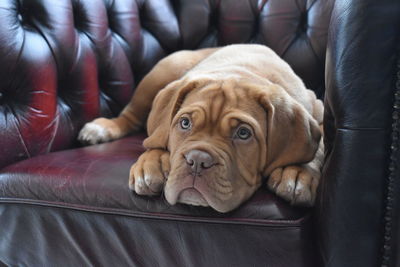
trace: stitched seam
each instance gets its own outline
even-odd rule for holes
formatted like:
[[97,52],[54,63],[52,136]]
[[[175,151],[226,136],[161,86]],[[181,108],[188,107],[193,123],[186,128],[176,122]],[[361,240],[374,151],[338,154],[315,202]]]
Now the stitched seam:
[[51,208],[58,208],[95,213],[103,214],[118,215],[146,219],[160,220],[184,222],[202,223],[221,224],[246,225],[251,226],[255,226],[277,228],[287,229],[294,228],[298,228],[303,226],[304,222],[308,220],[310,215],[306,213],[302,218],[290,220],[259,219],[239,218],[226,218],[204,217],[196,217],[185,215],[161,213],[156,213],[138,212],[114,208],[97,207],[93,206],[88,206],[77,204],[48,201],[28,199],[20,199],[0,197],[0,205],[5,204],[15,204],[39,206]]
[[[383,233],[383,239],[381,267],[385,267],[392,266],[393,243],[391,239],[393,234],[393,219],[394,215],[393,208],[395,201],[395,197],[396,173],[398,170],[397,163],[399,146],[400,130],[400,57],[398,56],[396,68],[395,89],[392,118],[392,130],[391,137],[390,158],[388,170],[386,198],[385,202],[385,206],[383,222],[384,226]],[[399,56],[399,51],[397,51],[397,52]]]

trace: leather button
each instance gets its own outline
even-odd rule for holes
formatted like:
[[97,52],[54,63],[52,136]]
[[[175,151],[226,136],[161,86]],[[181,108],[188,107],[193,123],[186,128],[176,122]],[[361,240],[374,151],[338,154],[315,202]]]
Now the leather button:
[[308,27],[308,15],[309,14],[305,13],[301,15],[299,23],[298,30],[301,32],[306,32]]

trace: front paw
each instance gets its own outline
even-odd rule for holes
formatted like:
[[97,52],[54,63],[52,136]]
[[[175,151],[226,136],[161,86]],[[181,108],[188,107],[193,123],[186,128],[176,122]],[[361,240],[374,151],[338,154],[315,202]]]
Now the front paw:
[[130,172],[129,183],[129,188],[135,192],[140,195],[157,195],[162,191],[170,170],[170,156],[168,151],[157,149],[152,149],[145,152],[141,155],[136,163],[132,165]]
[[289,166],[282,168],[278,168],[273,171],[270,176],[267,184],[270,190],[274,192],[279,196],[288,201],[293,205],[300,206],[304,206],[309,207],[314,205],[317,191],[318,184],[320,179],[320,170],[314,170],[306,165],[301,165],[299,166]]
[[78,139],[81,143],[94,145],[95,144],[102,143],[114,140],[118,138],[120,131],[117,124],[113,120],[104,118],[98,118],[91,122],[85,124],[78,135]]

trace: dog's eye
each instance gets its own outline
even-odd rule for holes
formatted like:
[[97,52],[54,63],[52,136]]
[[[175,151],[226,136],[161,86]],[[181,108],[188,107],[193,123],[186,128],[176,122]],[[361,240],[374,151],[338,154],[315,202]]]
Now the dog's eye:
[[240,127],[237,131],[236,136],[237,134],[237,137],[243,140],[245,140],[249,139],[252,135],[251,131],[248,128],[244,127]]
[[180,121],[180,126],[182,129],[187,130],[191,128],[191,121],[187,118],[183,117],[185,118],[181,118]]

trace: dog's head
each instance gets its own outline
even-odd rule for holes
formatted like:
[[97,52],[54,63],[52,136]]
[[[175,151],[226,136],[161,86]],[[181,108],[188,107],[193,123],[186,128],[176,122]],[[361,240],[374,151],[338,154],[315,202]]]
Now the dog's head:
[[211,81],[207,79],[186,79],[173,82],[160,92],[153,103],[153,107],[148,120],[148,137],[143,144],[147,148],[160,148],[169,150],[171,169],[164,190],[167,201],[172,205],[178,202],[195,205],[210,206],[220,212],[227,212],[235,208],[250,197],[261,186],[262,178],[268,176],[275,168],[291,164],[311,161],[318,146],[320,135],[318,124],[308,112],[279,86],[274,84],[252,84],[231,79],[223,81]]

